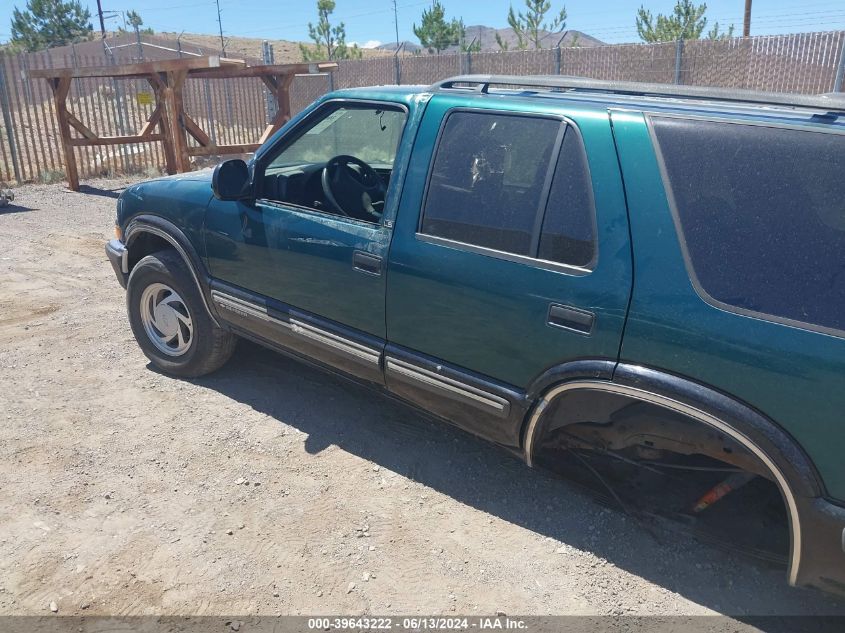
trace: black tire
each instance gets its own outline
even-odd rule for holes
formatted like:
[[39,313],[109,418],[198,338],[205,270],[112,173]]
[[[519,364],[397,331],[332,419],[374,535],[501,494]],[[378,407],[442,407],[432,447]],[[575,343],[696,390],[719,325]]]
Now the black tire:
[[[147,358],[163,372],[183,377],[196,377],[208,374],[218,369],[228,361],[237,343],[237,338],[234,334],[216,326],[208,313],[196,283],[184,260],[175,251],[165,250],[144,257],[134,266],[128,279],[126,296],[129,320],[135,338]],[[187,309],[191,330],[183,329],[184,336],[178,341],[187,347],[183,350],[171,350],[169,354],[162,352],[147,330],[150,319],[145,326],[141,302],[146,289],[161,288],[158,284],[162,284],[177,294],[180,300],[177,304],[180,314]],[[163,297],[171,296],[165,291]]]

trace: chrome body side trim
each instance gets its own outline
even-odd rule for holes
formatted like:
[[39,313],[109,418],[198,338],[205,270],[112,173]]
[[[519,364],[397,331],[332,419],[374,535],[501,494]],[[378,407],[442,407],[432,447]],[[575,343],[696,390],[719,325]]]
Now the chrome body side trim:
[[387,373],[392,374],[398,378],[412,381],[422,388],[448,398],[465,402],[480,409],[484,410],[498,417],[506,418],[510,411],[510,402],[506,399],[450,378],[446,377],[394,358],[386,357],[385,364]]
[[324,347],[329,347],[332,351],[349,355],[355,358],[376,365],[380,363],[381,351],[355,342],[322,329],[292,318],[289,326],[292,332]]
[[378,366],[381,358],[381,351],[356,342],[292,317],[288,321],[272,316],[266,307],[246,300],[223,293],[217,290],[212,290],[211,294],[214,302],[219,308],[247,317],[258,319],[279,328],[290,335],[295,335],[315,344],[328,349],[334,353],[338,353],[351,357],[355,360]]
[[719,430],[745,446],[763,462],[773,475],[787,506],[791,529],[791,553],[788,574],[789,585],[796,585],[801,557],[801,526],[795,497],[783,473],[768,455],[741,432],[708,413],[685,403],[641,389],[602,381],[585,380],[565,383],[552,388],[546,392],[532,412],[526,431],[524,450],[524,457],[527,464],[532,467],[535,438],[540,421],[549,404],[564,393],[577,390],[594,390],[623,395],[664,407],[678,413],[685,415]]
[[212,290],[211,295],[214,302],[218,307],[235,313],[244,316],[255,318],[289,330],[292,326],[288,323],[272,316],[266,310],[257,305],[220,292],[216,290]]

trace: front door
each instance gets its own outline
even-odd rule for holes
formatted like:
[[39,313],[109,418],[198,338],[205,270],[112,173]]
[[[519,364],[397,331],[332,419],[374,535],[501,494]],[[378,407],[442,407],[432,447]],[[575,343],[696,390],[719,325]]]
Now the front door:
[[422,403],[479,434],[505,444],[518,445],[521,418],[517,400],[548,371],[561,364],[580,359],[617,361],[632,280],[625,200],[607,112],[576,109],[562,111],[554,106],[526,115],[524,104],[478,97],[471,103],[450,95],[436,95],[426,109],[408,171],[429,176],[406,179],[390,255],[387,310],[389,343],[386,354],[387,386],[402,396]]
[[256,202],[238,203],[213,200],[208,209],[205,232],[209,268],[214,281],[213,299],[224,318],[260,337],[300,351],[373,380],[381,381],[379,362],[385,336],[385,261],[391,235],[390,224],[382,219],[393,192],[391,177],[408,111],[399,105],[341,100],[324,103],[255,162]]

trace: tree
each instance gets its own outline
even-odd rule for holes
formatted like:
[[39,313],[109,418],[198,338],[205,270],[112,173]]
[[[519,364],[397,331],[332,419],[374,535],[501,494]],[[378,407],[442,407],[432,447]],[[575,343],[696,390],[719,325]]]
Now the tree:
[[476,38],[469,42],[466,39],[466,29],[462,19],[459,20],[460,28],[460,33],[459,44],[461,52],[465,52],[473,53],[481,51],[481,42]]
[[[678,0],[671,15],[657,14],[656,22],[650,11],[641,6],[636,17],[636,25],[639,36],[643,41],[651,43],[675,41],[679,39],[690,40],[700,39],[707,25],[705,14],[707,7],[706,2],[696,6],[691,0]],[[718,21],[707,34],[708,39],[726,39],[733,36],[734,25],[730,26],[726,32],[720,34]]]
[[88,39],[93,27],[90,22],[90,13],[87,8],[83,8],[79,0],[64,2],[60,0],[28,0],[24,11],[14,7],[11,25],[11,43],[27,51],[34,51],[52,47],[65,45]]
[[419,28],[414,22],[413,30],[423,47],[427,48],[430,53],[439,53],[449,47],[459,45],[465,34],[465,30],[462,21],[453,18],[450,22],[446,20],[445,9],[439,0],[433,0],[431,8],[423,11]]
[[357,59],[362,57],[362,53],[355,43],[351,47],[346,44],[345,24],[341,22],[333,27],[330,21],[330,17],[336,6],[335,0],[317,0],[318,21],[316,25],[308,24],[309,36],[314,42],[314,46],[310,47],[300,44],[300,51],[305,61],[311,61]]
[[[125,21],[133,29],[136,34],[147,34],[151,35],[155,33],[152,28],[146,28],[144,29],[140,28],[144,23],[142,18],[139,13],[133,10],[128,10],[125,15]],[[118,27],[118,31],[125,34],[126,30],[122,27]]]
[[[507,21],[517,38],[517,49],[525,49],[532,45],[534,49],[541,49],[543,39],[550,33],[562,31],[566,26],[567,13],[564,6],[549,22],[545,22],[546,15],[551,9],[551,0],[525,0],[526,12],[515,12],[513,6],[510,6]],[[497,33],[496,40],[502,50],[507,50],[509,46]]]

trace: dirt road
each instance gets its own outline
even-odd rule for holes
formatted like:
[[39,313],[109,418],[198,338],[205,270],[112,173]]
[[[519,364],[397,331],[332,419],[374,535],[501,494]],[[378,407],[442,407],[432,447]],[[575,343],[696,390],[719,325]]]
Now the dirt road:
[[83,193],[71,193],[56,185],[18,187],[16,206],[0,210],[0,614],[47,614],[52,601],[60,614],[298,614],[358,613],[685,614],[845,614],[845,604],[818,593],[786,587],[785,573],[670,533],[651,535],[622,514],[600,506],[566,482],[527,468],[505,453],[359,387],[242,342],[231,364],[213,376],[193,381],[173,379],[153,371],[133,340],[125,315],[124,296],[102,251],[112,229],[118,181],[92,181]]

